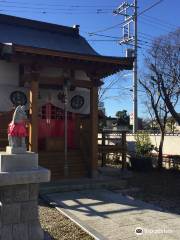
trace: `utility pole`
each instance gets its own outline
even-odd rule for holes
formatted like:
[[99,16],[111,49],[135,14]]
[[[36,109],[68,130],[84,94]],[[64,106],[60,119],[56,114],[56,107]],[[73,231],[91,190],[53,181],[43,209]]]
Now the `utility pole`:
[[138,127],[138,112],[137,91],[137,83],[138,85],[137,78],[137,0],[134,0],[134,58],[133,75],[133,118],[133,133],[135,133],[137,131]]
[[[133,133],[137,132],[138,126],[138,119],[137,90],[137,84],[138,86],[137,77],[137,54],[138,56],[137,47],[137,0],[134,0],[134,2],[130,4],[127,1],[122,3],[117,9],[112,12],[116,14],[117,15],[123,15],[124,17],[124,22],[122,23],[123,29],[123,37],[119,44],[123,44],[131,46],[133,46],[133,53],[134,58],[133,69]],[[132,51],[130,51],[128,51],[132,49],[127,49],[127,55],[128,57],[130,52],[132,57]]]

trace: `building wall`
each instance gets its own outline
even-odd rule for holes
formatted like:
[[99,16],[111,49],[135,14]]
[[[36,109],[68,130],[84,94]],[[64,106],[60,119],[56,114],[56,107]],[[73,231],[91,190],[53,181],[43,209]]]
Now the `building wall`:
[[[175,136],[167,135],[165,137],[164,143],[163,154],[169,154],[180,155],[180,134],[179,136]],[[133,151],[134,151],[135,147],[134,142],[135,144],[135,140],[133,135],[127,135],[128,149],[128,150]],[[160,140],[160,135],[150,135],[150,137],[151,141],[154,146],[158,147]]]
[[19,84],[19,68],[18,64],[12,63],[7,62],[3,60],[0,60],[0,85],[2,88],[2,85],[16,86],[16,88]]
[[26,93],[27,91],[27,89],[25,89],[19,88],[19,65],[15,63],[10,63],[6,61],[2,60],[0,60],[0,112],[8,111],[12,110],[13,106],[13,105],[10,99],[10,94],[14,91],[20,90]]
[[90,79],[85,72],[80,70],[76,70],[75,73],[75,78],[79,80],[83,80],[90,81]]
[[[4,112],[11,111],[13,107],[13,105],[10,99],[10,96],[12,92],[17,91],[23,91],[28,99],[29,86],[23,87],[19,87],[19,68],[18,64],[12,63],[2,60],[0,60],[0,112]],[[69,104],[68,108],[70,112],[75,112],[83,114],[89,114],[90,110],[90,93],[88,89],[78,88],[76,88],[75,91],[69,91]],[[39,106],[41,106],[47,103],[47,102],[51,102],[54,105],[61,108],[64,108],[64,104],[58,99],[58,94],[61,90],[45,89],[40,89],[40,93]],[[63,72],[62,69],[58,68],[45,68],[40,72],[41,76],[52,77],[62,77]],[[81,109],[78,110],[72,109],[70,100],[76,95],[81,95],[84,99],[84,104]],[[88,81],[89,79],[84,71],[77,70],[76,72],[75,70],[75,75],[76,79],[82,80],[86,80]],[[27,107],[28,109],[28,105],[27,103]]]

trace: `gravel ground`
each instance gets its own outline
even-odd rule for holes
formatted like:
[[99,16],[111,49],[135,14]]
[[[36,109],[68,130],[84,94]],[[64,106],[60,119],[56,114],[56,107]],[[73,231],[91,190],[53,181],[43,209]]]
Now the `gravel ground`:
[[90,236],[74,223],[55,209],[56,208],[51,208],[41,203],[39,206],[39,210],[40,222],[42,227],[44,231],[47,231],[52,238],[54,240],[91,240],[95,239]]

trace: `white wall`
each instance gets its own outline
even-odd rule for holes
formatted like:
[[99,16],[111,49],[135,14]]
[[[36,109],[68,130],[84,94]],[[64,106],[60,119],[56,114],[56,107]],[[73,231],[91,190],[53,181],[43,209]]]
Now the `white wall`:
[[12,63],[6,62],[8,61],[0,60],[0,85],[3,85],[18,86],[19,82],[19,68],[18,64]]
[[[165,138],[164,143],[163,154],[169,154],[180,155],[180,135],[178,136],[170,136],[166,135]],[[135,144],[134,136],[130,135],[127,135],[128,148],[130,151],[134,149],[134,142]],[[151,135],[150,137],[152,144],[158,147],[160,140],[160,136],[158,135]]]
[[10,111],[11,110],[13,106],[10,100],[10,94],[14,91],[19,90],[19,68],[18,64],[14,63],[10,63],[6,61],[2,60],[0,60],[0,112],[6,111]]
[[25,93],[26,95],[27,96],[28,96],[27,93],[28,95],[28,90],[29,89],[20,87],[5,85],[0,85],[0,112],[2,112],[11,111],[13,107],[13,105],[10,99],[10,96],[13,91],[21,91]]
[[[85,114],[89,114],[90,112],[90,93],[89,89],[87,89],[76,87],[74,91],[68,91],[68,105],[67,107],[70,112]],[[64,103],[61,102],[58,98],[58,94],[60,91],[61,90],[45,89],[40,89],[40,96],[39,103],[39,107],[45,104],[51,102],[54,106],[64,109]],[[79,95],[83,97],[84,99],[84,104],[81,108],[76,110],[71,107],[71,100],[75,95]]]
[[90,79],[85,72],[80,70],[76,70],[75,73],[75,79],[81,80],[85,80],[90,81]]
[[[23,87],[19,87],[19,68],[18,64],[10,63],[6,61],[2,60],[0,60],[0,112],[3,112],[12,110],[13,106],[12,101],[11,103],[10,97],[11,93],[18,90],[23,91],[28,97],[28,88]],[[75,91],[69,91],[69,104],[68,109],[72,112],[76,112],[84,114],[89,114],[90,110],[90,93],[88,89],[78,88],[76,88]],[[65,106],[59,100],[57,96],[59,92],[59,90],[46,89],[40,89],[40,94],[41,98],[39,100],[39,106],[41,106],[48,102],[50,102],[56,106],[63,108]],[[40,72],[41,76],[52,77],[61,77],[63,72],[61,68],[45,68]],[[81,109],[77,110],[71,108],[70,99],[75,95],[79,95],[83,96],[85,101],[84,104]],[[76,79],[87,80],[88,80],[88,78],[85,72],[77,70],[76,72],[75,70],[75,75]]]

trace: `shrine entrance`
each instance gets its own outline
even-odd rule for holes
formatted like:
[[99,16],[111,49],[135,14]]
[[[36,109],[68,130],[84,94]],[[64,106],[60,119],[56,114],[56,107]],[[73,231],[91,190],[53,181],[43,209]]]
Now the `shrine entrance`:
[[65,110],[54,105],[50,101],[39,108],[38,125],[38,141],[39,163],[52,171],[52,180],[64,178],[74,177],[87,176],[87,167],[84,161],[81,151],[79,142],[80,142],[79,138],[77,135],[77,129],[79,129],[78,114],[67,112],[67,120],[66,117]]
[[[53,105],[53,104],[49,102],[39,108],[39,113],[38,134],[38,141],[39,151],[43,150],[55,152],[60,152],[64,151],[65,141],[65,116],[64,109],[62,109]],[[76,114],[68,112],[67,115],[67,145],[68,149],[76,149],[77,147],[75,136],[75,132]]]

